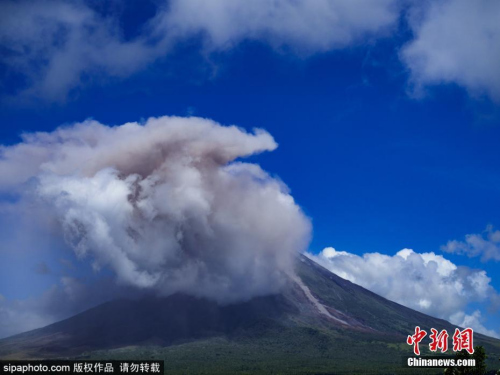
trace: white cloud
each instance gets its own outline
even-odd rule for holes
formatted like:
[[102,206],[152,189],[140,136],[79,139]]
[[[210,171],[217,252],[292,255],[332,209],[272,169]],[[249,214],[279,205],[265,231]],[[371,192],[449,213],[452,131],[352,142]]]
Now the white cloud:
[[143,69],[158,59],[165,58],[176,45],[192,38],[200,38],[205,52],[223,51],[249,40],[265,43],[280,51],[286,50],[303,56],[352,46],[394,34],[399,16],[408,11],[413,37],[401,50],[401,59],[409,67],[414,93],[422,93],[425,86],[446,83],[455,83],[466,88],[472,95],[485,94],[497,101],[500,101],[500,28],[497,15],[500,11],[500,4],[494,0],[446,0],[431,2],[406,2],[394,0],[253,0],[175,0],[158,2],[155,16],[144,22],[132,39],[125,39],[119,12],[111,12],[105,15],[85,3],[62,0],[19,1],[9,0],[0,3],[0,46],[4,47],[0,61],[27,81],[20,95],[47,100],[64,100],[72,89],[102,77],[126,77]]
[[334,2],[326,0],[283,0],[273,1],[217,0],[213,1],[191,0],[173,0],[169,2],[159,2],[156,15],[145,23],[134,38],[129,40],[124,38],[118,14],[114,13],[104,16],[84,3],[61,0],[20,1],[8,0],[0,3],[0,41],[3,51],[0,61],[27,80],[27,85],[21,95],[49,100],[64,100],[71,90],[100,76],[123,77],[133,74],[159,58],[166,56],[174,45],[187,39],[202,36],[206,50],[219,50],[229,48],[244,40],[259,40],[278,48],[287,47],[297,52],[310,53],[325,51],[350,45],[372,35],[380,35],[393,25],[398,16],[397,0],[338,0]]
[[43,222],[54,217],[60,224],[61,235],[81,259],[91,259],[95,270],[105,267],[113,270],[122,284],[155,290],[163,294],[181,292],[212,298],[221,302],[243,300],[256,296],[277,292],[285,282],[285,274],[292,271],[293,256],[307,247],[311,225],[282,182],[271,177],[257,165],[234,161],[239,158],[274,149],[278,146],[268,133],[259,129],[250,134],[234,126],[225,127],[207,119],[164,117],[149,119],[144,125],[133,123],[110,127],[91,121],[58,129],[51,133],[24,134],[22,143],[0,149],[0,190],[21,194],[20,203],[11,207],[10,212],[18,207],[18,215],[24,213],[25,202],[44,211]]
[[323,0],[278,0],[274,1],[260,0],[249,1],[243,0],[216,0],[212,1],[194,0],[173,0],[169,12],[164,14],[162,21],[166,26],[174,28],[178,32],[185,35],[201,34],[207,38],[208,48],[223,49],[231,47],[243,40],[261,40],[277,47],[287,46],[299,51],[310,52],[326,51],[352,44],[369,35],[378,35],[393,25],[398,16],[398,3],[393,0],[339,0],[335,1]]
[[434,253],[417,253],[410,249],[403,249],[393,256],[376,253],[367,253],[361,256],[342,251],[336,251],[333,247],[326,248],[317,255],[306,254],[311,258],[331,271],[342,277],[366,288],[388,299],[424,313],[451,321],[457,324],[458,320],[474,323],[474,327],[479,333],[492,334],[480,324],[480,317],[476,313],[468,317],[464,312],[469,304],[475,302],[486,302],[498,295],[490,283],[491,280],[483,270],[475,270],[465,267],[457,266],[442,256]]
[[482,261],[485,262],[491,260],[500,261],[500,230],[493,230],[492,226],[488,225],[485,231],[480,234],[467,234],[465,237],[465,241],[450,240],[447,244],[441,247],[442,250],[449,253],[462,254],[472,257],[480,256]]
[[3,48],[1,61],[11,69],[23,75],[29,81],[22,95],[33,96],[48,100],[63,100],[71,89],[81,84],[91,76],[107,75],[112,76],[127,76],[143,67],[163,53],[165,48],[164,41],[149,45],[144,35],[132,40],[124,40],[118,19],[111,17],[103,17],[82,2],[73,2],[61,0],[43,0],[34,2],[25,0],[17,1],[8,0],[0,3],[0,44]]
[[481,313],[479,310],[475,310],[472,314],[468,315],[463,312],[458,312],[454,314],[450,317],[450,322],[457,325],[461,327],[470,327],[475,331],[493,337],[500,338],[500,334],[493,330],[487,329],[482,323],[483,318]]
[[410,69],[413,82],[417,91],[421,90],[424,86],[445,83],[455,83],[466,88],[472,95],[486,94],[496,101],[500,101],[500,24],[498,15],[500,14],[500,2],[493,0],[447,0],[443,1],[422,2],[424,9],[419,8],[419,3],[414,11],[411,21],[414,37],[403,49],[401,55],[403,60]]

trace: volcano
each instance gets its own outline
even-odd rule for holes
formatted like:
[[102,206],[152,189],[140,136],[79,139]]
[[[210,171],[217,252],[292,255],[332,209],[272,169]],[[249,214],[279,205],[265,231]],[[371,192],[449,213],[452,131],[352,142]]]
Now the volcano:
[[[211,374],[295,373],[300,374],[411,373],[410,369],[403,367],[403,358],[413,353],[405,338],[418,326],[430,332],[430,328],[445,329],[452,335],[456,327],[449,322],[426,315],[388,300],[332,273],[303,255],[297,258],[296,275],[290,277],[286,287],[281,294],[254,298],[248,301],[229,305],[221,305],[205,299],[179,294],[163,298],[147,298],[136,300],[117,300],[108,302],[67,319],[45,327],[0,340],[0,359],[53,358],[126,359],[164,359],[166,373]],[[474,344],[483,346],[491,361],[489,367],[497,366],[496,360],[500,355],[500,341],[480,334],[474,334]],[[422,355],[430,354],[425,338],[421,345]],[[443,372],[429,369],[430,374]]]

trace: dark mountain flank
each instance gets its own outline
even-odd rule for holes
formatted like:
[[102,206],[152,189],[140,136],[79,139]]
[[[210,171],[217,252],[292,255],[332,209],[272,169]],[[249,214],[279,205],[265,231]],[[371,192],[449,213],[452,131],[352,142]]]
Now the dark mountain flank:
[[[304,256],[300,256],[297,262],[296,277],[291,277],[282,294],[255,298],[246,302],[222,306],[208,300],[178,294],[165,298],[147,298],[140,300],[118,300],[109,302],[49,326],[0,340],[0,359],[42,358],[141,359],[164,359],[167,373],[200,374],[246,374],[263,373],[285,374],[428,373],[442,373],[442,369],[414,370],[402,367],[403,356],[412,354],[412,348],[406,344],[407,334],[413,334],[416,325],[428,331],[432,328],[447,329],[451,336],[456,327],[446,321],[431,317],[390,301],[337,276]],[[497,366],[500,353],[500,341],[475,333],[475,345],[483,345],[489,357],[491,369]],[[429,354],[428,347],[429,340],[427,336],[421,344],[422,355]]]

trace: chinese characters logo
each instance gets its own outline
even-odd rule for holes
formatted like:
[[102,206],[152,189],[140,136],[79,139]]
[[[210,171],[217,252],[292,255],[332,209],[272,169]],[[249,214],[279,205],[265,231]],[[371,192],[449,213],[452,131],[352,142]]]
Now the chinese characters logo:
[[[467,328],[461,331],[456,327],[453,337],[453,351],[457,352],[465,349],[470,354],[474,354],[473,339],[473,331],[471,328]],[[429,337],[431,341],[429,345],[429,350],[436,353],[439,349],[441,353],[445,353],[448,349],[448,341],[449,335],[447,331],[443,330],[439,332],[435,329],[431,327],[431,333]],[[426,331],[417,326],[414,334],[407,337],[407,345],[413,345],[414,355],[420,355],[420,348],[419,346],[421,342],[427,335]]]

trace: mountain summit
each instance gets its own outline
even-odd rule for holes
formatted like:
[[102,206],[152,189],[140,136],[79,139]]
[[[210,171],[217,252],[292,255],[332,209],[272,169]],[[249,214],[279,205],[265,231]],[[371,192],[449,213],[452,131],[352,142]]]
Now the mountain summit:
[[[45,327],[0,340],[0,358],[7,359],[36,358],[146,359],[165,359],[165,368],[176,373],[366,373],[411,373],[402,366],[402,356],[412,355],[412,348],[406,344],[406,337],[414,332],[416,325],[428,331],[432,328],[453,332],[456,327],[446,321],[431,317],[390,301],[332,273],[303,255],[297,257],[296,276],[290,277],[287,286],[281,294],[255,298],[241,303],[221,306],[209,300],[178,294],[163,298],[146,298],[139,300],[119,300],[108,302],[65,320]],[[476,333],[474,343],[483,345],[491,359],[499,358],[500,353],[500,341]],[[421,343],[422,354],[428,354],[428,340]]]

